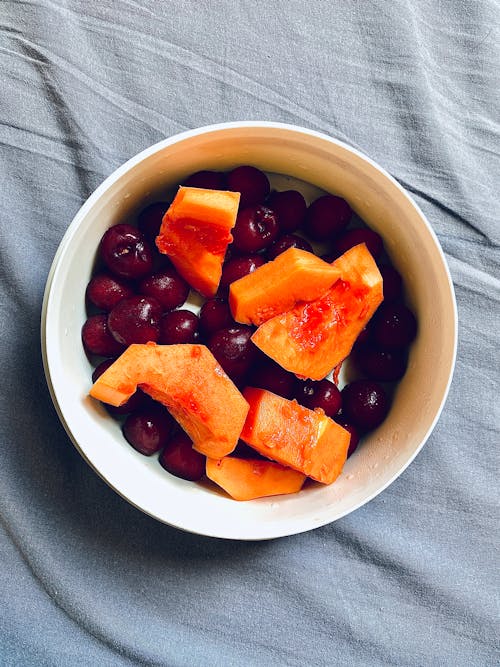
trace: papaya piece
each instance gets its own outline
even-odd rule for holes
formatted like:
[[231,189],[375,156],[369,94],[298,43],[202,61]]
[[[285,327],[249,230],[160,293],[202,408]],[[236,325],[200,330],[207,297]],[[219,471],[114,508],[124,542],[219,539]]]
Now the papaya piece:
[[220,458],[232,452],[236,445],[248,411],[248,405],[239,391],[223,370],[206,346],[194,344],[162,345],[148,343],[130,345],[123,353],[96,381],[90,391],[90,395],[99,400],[115,406],[121,405],[139,388],[166,407],[192,440],[194,449],[213,458]]
[[350,249],[331,265],[339,272],[340,277],[325,293],[316,300],[299,303],[290,310],[264,322],[252,336],[253,343],[285,369],[301,377],[316,380],[322,379],[349,355],[357,338],[383,300],[383,280],[375,262],[364,243]]
[[322,483],[330,484],[339,476],[346,460],[350,437],[349,432],[320,411],[312,411],[298,404],[295,400],[291,401],[265,390],[247,386],[243,394],[250,407],[240,438],[264,456],[300,472]]
[[206,458],[206,476],[223,489],[233,498],[237,500],[249,500],[262,497],[294,493],[300,490],[306,478],[304,474],[281,465],[275,462],[255,459],[240,459],[235,457],[227,456],[217,460]]
[[312,301],[321,296],[339,277],[338,270],[312,253],[298,248],[289,248],[273,260],[258,268],[253,272],[235,281],[230,285],[229,302],[234,319],[241,323],[259,325],[273,317],[291,309],[300,301]]
[[222,265],[228,244],[232,241],[231,230],[235,223],[239,205],[240,193],[235,192],[186,187],[180,186],[174,200],[165,214],[156,241],[156,245],[161,253],[167,254],[178,271],[190,286],[206,297],[214,296],[218,288],[222,271]]

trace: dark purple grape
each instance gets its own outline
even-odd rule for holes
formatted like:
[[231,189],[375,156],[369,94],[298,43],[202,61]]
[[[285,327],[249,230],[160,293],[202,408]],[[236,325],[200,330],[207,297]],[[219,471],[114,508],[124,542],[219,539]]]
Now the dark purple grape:
[[294,398],[297,382],[295,375],[287,371],[274,361],[266,357],[262,362],[258,363],[251,372],[248,384],[251,386],[267,390],[288,399]]
[[379,234],[368,228],[356,228],[344,232],[334,243],[334,250],[339,257],[352,247],[362,243],[365,243],[369,251],[374,258],[378,258],[382,252],[384,248],[382,239]]
[[180,309],[164,314],[160,322],[160,329],[159,344],[191,344],[196,342],[198,337],[198,332],[199,318],[192,312],[185,309]]
[[107,312],[113,308],[121,299],[129,297],[135,294],[134,290],[129,283],[122,279],[113,276],[107,273],[101,273],[94,276],[87,285],[86,296],[89,301],[99,309]]
[[118,224],[108,229],[103,236],[100,243],[100,255],[111,272],[122,278],[139,279],[151,272],[153,265],[153,254],[150,246],[138,229],[128,224]]
[[253,328],[243,325],[239,325],[219,330],[210,337],[208,342],[208,346],[212,353],[228,376],[237,384],[241,382],[252,366],[258,356],[257,349],[250,339],[253,333]]
[[199,330],[204,339],[208,339],[212,334],[221,329],[233,326],[237,326],[232,317],[228,303],[224,300],[219,298],[214,298],[206,301],[200,309],[199,318]]
[[355,353],[356,363],[359,369],[370,379],[388,382],[398,380],[402,378],[406,371],[407,365],[407,356],[406,351],[382,349],[368,345],[358,346]]
[[154,247],[155,245],[155,240],[159,233],[163,218],[168,209],[170,204],[166,202],[157,202],[148,206],[140,212],[137,219],[138,229],[144,236],[149,243]]
[[160,304],[152,297],[133,296],[119,302],[111,311],[108,316],[108,327],[113,337],[120,343],[127,346],[136,343],[158,342],[160,330],[159,326],[162,310]]
[[363,431],[368,431],[373,429],[382,423],[387,415],[390,406],[388,398],[382,386],[376,382],[369,380],[359,379],[352,382],[345,386],[341,393],[343,405],[343,415],[348,423],[352,423]]
[[374,341],[381,347],[386,348],[402,348],[408,346],[415,338],[417,331],[417,322],[413,313],[404,304],[398,303],[384,303],[379,308],[374,317],[373,323],[371,327]]
[[338,257],[336,253],[328,253],[321,255],[321,259],[329,264],[333,263]]
[[262,255],[254,254],[249,255],[233,257],[223,264],[222,273],[219,287],[222,293],[225,292],[231,283],[254,271],[267,262]]
[[226,189],[225,177],[224,173],[220,172],[206,170],[202,170],[192,174],[184,181],[183,185],[186,187],[190,187],[207,189],[222,190]]
[[250,206],[261,204],[265,201],[269,194],[270,190],[270,185],[267,176],[260,170],[252,166],[240,166],[228,173],[226,180],[228,190],[240,193],[240,210]]
[[153,274],[143,279],[139,285],[139,290],[142,295],[152,297],[158,301],[164,311],[170,311],[184,304],[188,296],[190,289],[188,284],[178,273],[174,267],[169,267]]
[[175,476],[190,481],[198,481],[205,473],[206,457],[192,448],[192,441],[186,433],[180,431],[171,437],[165,448],[159,457],[159,461],[163,468]]
[[307,211],[304,223],[304,230],[309,237],[315,241],[326,241],[343,231],[351,219],[352,211],[348,203],[342,198],[332,195],[324,195],[313,202],[309,207]]
[[300,383],[295,395],[298,402],[305,407],[311,410],[322,409],[326,416],[332,417],[338,413],[342,405],[341,393],[335,384],[329,380],[325,379],[317,381],[309,380]]
[[354,425],[349,423],[345,421],[344,415],[338,415],[335,419],[335,421],[350,433],[350,441],[347,453],[347,459],[353,454],[357,447],[359,443],[360,439],[360,435],[358,429]]
[[278,192],[272,192],[268,200],[269,207],[275,212],[281,232],[292,233],[300,227],[304,220],[307,210],[307,206],[304,198],[301,193],[295,190],[289,190]]
[[379,269],[383,279],[383,286],[384,302],[386,303],[394,301],[398,299],[402,296],[403,284],[401,276],[395,268],[390,265],[384,265],[379,267]]
[[268,247],[278,237],[279,229],[276,217],[272,210],[262,205],[258,205],[241,209],[237,217],[235,225],[232,231],[234,248],[243,253],[255,253]]
[[145,455],[149,456],[157,452],[167,444],[174,423],[172,418],[164,406],[158,405],[149,406],[128,416],[123,425],[123,434],[126,439],[136,450]]
[[82,328],[82,341],[86,352],[90,354],[109,357],[110,356],[118,356],[125,350],[124,345],[119,343],[111,334],[107,324],[107,314],[97,314],[89,317],[84,324]]
[[310,252],[314,252],[312,246],[303,238],[297,235],[291,234],[280,236],[268,249],[266,255],[270,261],[276,258],[280,254],[292,247]]

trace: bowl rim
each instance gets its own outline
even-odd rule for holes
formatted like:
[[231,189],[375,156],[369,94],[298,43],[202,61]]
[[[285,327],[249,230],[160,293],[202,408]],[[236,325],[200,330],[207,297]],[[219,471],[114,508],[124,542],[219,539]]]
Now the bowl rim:
[[[422,210],[401,184],[380,165],[364,153],[341,140],[321,132],[292,124],[278,122],[253,120],[251,121],[235,121],[212,124],[174,134],[144,149],[119,166],[98,186],[77,211],[62,238],[56,251],[48,273],[42,302],[40,328],[41,352],[44,372],[50,395],[59,418],[68,436],[80,454],[96,473],[119,495],[142,512],[165,524],[190,533],[211,537],[248,541],[272,539],[306,532],[331,523],[357,510],[381,493],[397,479],[413,461],[424,446],[438,422],[447,399],[453,378],[456,361],[458,340],[458,312],[454,288],[448,264],[437,236]],[[286,526],[280,530],[279,525],[274,526],[272,533],[263,535],[226,534],[222,531],[213,531],[201,532],[165,519],[135,503],[106,478],[86,455],[74,436],[61,410],[53,384],[47,347],[47,317],[49,309],[54,275],[65,252],[81,222],[89,211],[105,192],[125,174],[142,161],[169,146],[197,136],[225,130],[239,130],[246,129],[272,129],[285,130],[316,138],[337,145],[368,163],[395,186],[417,213],[429,233],[438,252],[446,277],[453,315],[453,348],[450,358],[447,382],[433,420],[420,443],[401,467],[384,483],[373,492],[333,518],[305,521],[291,530],[286,521]]]

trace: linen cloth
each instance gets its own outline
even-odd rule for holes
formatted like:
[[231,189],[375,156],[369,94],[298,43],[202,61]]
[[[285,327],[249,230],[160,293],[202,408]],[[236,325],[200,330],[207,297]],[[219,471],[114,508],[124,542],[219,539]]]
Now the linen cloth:
[[[498,664],[498,517],[500,228],[499,181],[499,3],[493,0],[287,1],[48,0],[36,2],[3,0],[0,4],[1,319],[0,608],[0,665],[130,665],[207,666],[330,665],[481,666]],[[445,251],[455,285],[460,319],[458,360],[449,398],[437,427],[419,456],[398,480],[372,502],[338,522],[305,534],[262,543],[242,543],[197,537],[160,524],[124,502],[90,469],[69,441],[52,407],[41,366],[39,324],[44,285],[55,250],[77,209],[105,177],[138,151],[176,132],[216,122],[254,119],[288,122],[319,130],[350,143],[378,161],[410,191],[429,219]]]

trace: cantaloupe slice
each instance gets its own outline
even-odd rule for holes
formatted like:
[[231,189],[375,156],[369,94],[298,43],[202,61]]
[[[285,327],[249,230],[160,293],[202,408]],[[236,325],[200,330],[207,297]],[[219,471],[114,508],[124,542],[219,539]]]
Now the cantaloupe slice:
[[250,407],[241,435],[242,439],[262,455],[284,465],[294,469],[322,483],[331,484],[341,472],[346,459],[350,438],[350,433],[320,411],[313,411],[303,407],[296,402],[285,399],[269,391],[247,386],[243,394]]
[[159,345],[150,343],[131,345],[98,379],[90,390],[90,395],[101,401],[117,406],[126,401],[139,387],[154,399],[164,404],[193,441],[193,447],[198,451],[213,458],[220,458],[232,452],[238,441],[248,410],[248,404],[239,391],[222,369],[207,347],[195,344]]
[[294,308],[263,323],[252,336],[252,341],[266,354],[287,370],[299,376],[316,380],[322,379],[349,354],[359,334],[366,325],[383,299],[383,280],[376,264],[364,243],[350,249],[332,264],[341,276],[321,297],[313,301],[298,303]]
[[242,323],[258,325],[275,316],[291,309],[297,302],[314,300],[321,296],[339,277],[338,270],[312,253],[296,248],[289,248],[273,260],[258,268],[253,272],[237,280],[230,285],[229,302],[232,314],[235,320]]
[[306,478],[304,474],[274,462],[262,460],[242,459],[228,456],[217,460],[206,458],[206,475],[236,500],[249,500],[263,497],[294,493],[300,490]]
[[220,281],[224,256],[228,245],[232,240],[231,230],[235,223],[239,205],[240,193],[181,186],[173,202],[164,216],[156,244],[160,252],[168,255],[178,271],[192,287],[206,297],[215,296]]

